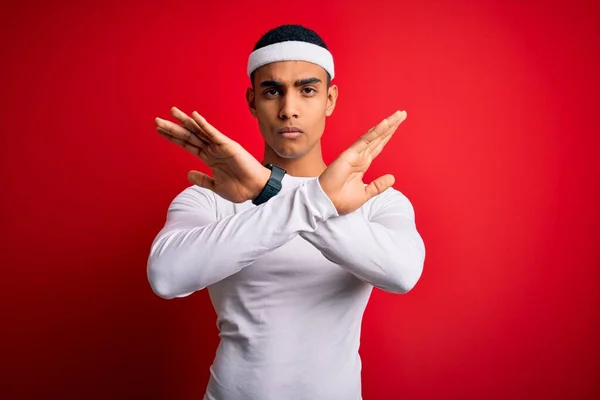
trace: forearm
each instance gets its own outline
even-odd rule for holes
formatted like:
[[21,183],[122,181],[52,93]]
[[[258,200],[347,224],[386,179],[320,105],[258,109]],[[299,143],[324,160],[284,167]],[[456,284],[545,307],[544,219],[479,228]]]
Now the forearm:
[[[310,181],[299,187],[271,198],[268,202],[261,205],[210,223],[202,223],[191,218],[183,218],[173,219],[157,236],[152,245],[148,262],[148,278],[155,293],[164,298],[181,297],[220,281],[232,275],[251,264],[262,255],[283,245],[301,232],[313,232],[319,222],[337,214],[334,208],[316,182]],[[189,205],[174,203],[169,210],[175,214],[177,207],[193,208]]]
[[425,256],[424,243],[415,226],[411,207],[407,199],[403,205],[389,210],[373,221],[369,221],[360,210],[349,214],[319,222],[316,230],[299,234],[321,251],[324,256],[360,279],[388,292],[397,293],[406,293],[414,287],[422,274]]

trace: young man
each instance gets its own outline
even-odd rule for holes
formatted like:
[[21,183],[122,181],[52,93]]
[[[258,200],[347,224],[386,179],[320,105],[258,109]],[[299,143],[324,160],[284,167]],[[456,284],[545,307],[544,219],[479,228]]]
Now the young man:
[[313,31],[298,25],[284,25],[266,33],[249,56],[248,69],[252,87],[247,90],[248,109],[256,118],[266,146],[262,164],[194,111],[190,117],[174,107],[172,114],[181,124],[155,119],[160,134],[197,155],[212,169],[213,177],[192,170],[188,176],[193,185],[178,195],[169,207],[166,224],[154,240],[148,262],[148,276],[153,291],[162,298],[182,297],[206,288],[216,311],[220,340],[205,396],[206,400],[361,400],[361,364],[359,348],[362,317],[373,287],[394,293],[407,293],[421,277],[425,254],[424,244],[416,228],[413,207],[405,196],[393,188],[394,176],[386,175],[364,185],[362,176],[406,117],[406,112],[396,112],[363,135],[328,167],[323,160],[320,141],[327,119],[335,108],[338,91],[330,82],[334,77],[333,58],[320,37]]

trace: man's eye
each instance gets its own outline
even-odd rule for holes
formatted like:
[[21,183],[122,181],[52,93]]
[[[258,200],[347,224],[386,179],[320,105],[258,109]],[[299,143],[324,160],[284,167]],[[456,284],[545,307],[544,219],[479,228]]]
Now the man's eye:
[[304,88],[303,91],[306,94],[311,94],[316,92],[317,91],[313,88],[307,87],[308,88]]
[[270,89],[266,91],[265,90],[265,94],[269,95],[270,96],[277,96],[275,95],[279,94],[279,89]]

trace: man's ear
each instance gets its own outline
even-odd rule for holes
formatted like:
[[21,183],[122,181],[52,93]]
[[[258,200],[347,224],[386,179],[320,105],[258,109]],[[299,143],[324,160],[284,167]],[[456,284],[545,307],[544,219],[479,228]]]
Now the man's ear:
[[327,104],[325,113],[327,117],[331,116],[335,108],[338,96],[338,87],[335,85],[331,85],[328,89],[328,93]]
[[255,93],[254,91],[250,86],[247,90],[246,94],[246,98],[249,109],[253,117],[257,118],[257,116],[255,104]]

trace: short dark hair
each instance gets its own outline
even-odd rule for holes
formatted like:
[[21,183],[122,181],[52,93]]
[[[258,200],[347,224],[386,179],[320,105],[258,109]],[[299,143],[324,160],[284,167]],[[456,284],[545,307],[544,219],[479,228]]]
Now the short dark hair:
[[[287,41],[302,41],[317,45],[326,49],[328,49],[326,44],[322,38],[314,31],[301,25],[293,24],[288,24],[279,26],[270,30],[260,38],[254,47],[253,51],[267,46],[276,43]],[[254,82],[255,72],[253,71],[250,76],[253,89],[254,87]],[[329,86],[331,81],[331,76],[327,71],[327,86]]]

